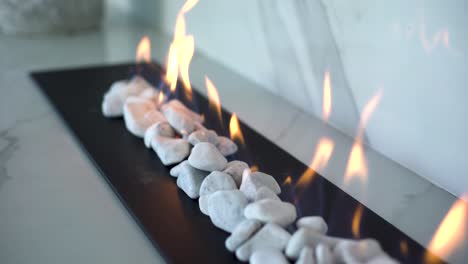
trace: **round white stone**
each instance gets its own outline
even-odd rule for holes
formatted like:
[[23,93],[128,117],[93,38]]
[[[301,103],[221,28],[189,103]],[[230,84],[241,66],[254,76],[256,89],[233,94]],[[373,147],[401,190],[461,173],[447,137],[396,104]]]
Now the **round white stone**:
[[265,225],[248,240],[239,247],[236,251],[236,255],[239,260],[244,261],[248,261],[253,252],[263,249],[267,249],[269,248],[278,250],[282,251],[287,244],[291,236],[288,232],[278,225],[269,223]]
[[176,99],[172,99],[161,107],[162,110],[167,108],[171,108],[175,109],[179,112],[183,112],[184,114],[188,116],[193,120],[198,123],[202,123],[204,121],[203,120],[202,116],[186,107],[183,103]]
[[[318,244],[315,250],[316,260],[317,260],[317,264],[331,264],[335,263],[335,261],[330,249],[329,246],[321,243],[319,244]],[[351,262],[347,262],[345,263],[349,263]]]
[[126,101],[128,97],[134,96],[138,96],[146,87],[147,82],[143,78],[139,76],[134,76],[130,81],[124,80],[118,81],[113,83],[108,91],[105,93],[102,105],[102,111],[105,117],[117,117],[122,116],[124,110],[123,108]]
[[273,177],[267,174],[260,172],[251,172],[247,168],[243,173],[242,181],[240,189],[247,197],[251,201],[255,200],[258,189],[264,186],[271,189],[275,194],[279,194],[281,191],[280,187],[276,181]]
[[314,253],[313,249],[307,246],[301,250],[298,260],[294,263],[297,264],[314,264],[315,262],[314,257]]
[[366,262],[375,257],[383,253],[384,253],[379,244],[376,240],[372,239],[364,239],[362,240],[350,240],[340,241],[334,248],[333,252],[337,259],[337,260],[342,261],[347,263],[356,262]]
[[188,140],[192,145],[195,145],[201,142],[208,142],[214,145],[218,144],[218,136],[214,130],[200,129],[193,132],[189,135]]
[[231,140],[228,138],[223,136],[219,136],[218,139],[218,144],[216,145],[219,150],[224,156],[228,156],[233,154],[237,152],[238,148],[236,144]]
[[188,159],[190,165],[201,170],[210,171],[222,171],[226,167],[227,163],[226,159],[217,149],[213,144],[206,142],[201,142],[194,146]]
[[163,114],[172,127],[180,134],[184,136],[187,136],[195,130],[195,125],[196,121],[194,120],[188,115],[182,111],[178,110],[177,108],[169,107],[164,107],[167,105],[162,105],[164,106],[160,108]]
[[210,195],[208,202],[208,210],[210,218],[214,225],[223,230],[231,233],[237,225],[245,219],[243,213],[245,207],[248,203],[247,199],[243,193],[237,190],[221,190],[223,191],[218,191]]
[[150,101],[142,98],[134,97],[129,97],[126,101],[124,105],[124,118],[125,124],[127,128],[130,132],[136,136],[140,137],[144,137],[146,130],[152,125],[158,122],[166,121],[165,117],[163,116],[161,112],[157,111],[154,104]]
[[262,225],[260,221],[252,219],[246,219],[237,225],[230,236],[229,236],[225,242],[225,246],[229,251],[233,252],[253,235]]
[[233,190],[237,189],[234,181],[231,176],[225,173],[217,171],[213,171],[206,177],[202,183],[200,190],[200,194],[199,205],[200,209],[204,214],[208,215],[208,204],[209,196],[213,193],[220,190]]
[[248,164],[242,161],[237,160],[233,160],[235,161],[228,162],[226,168],[222,171],[224,172],[232,176],[232,177],[236,183],[237,187],[240,187],[242,180],[242,175],[244,171],[244,170],[249,168]]
[[185,166],[189,165],[187,160],[184,160],[184,161],[180,163],[173,167],[170,171],[170,175],[174,177],[178,177],[183,166]]
[[219,190],[232,190],[237,189],[237,188],[234,181],[231,176],[225,173],[218,171],[213,171],[206,177],[202,183],[200,190],[200,195],[209,195]]
[[199,197],[200,187],[204,179],[207,175],[207,172],[202,171],[194,168],[187,163],[181,167],[180,172],[177,179],[177,183],[178,187],[182,189],[190,198],[195,199]]
[[326,223],[322,217],[318,216],[306,216],[299,219],[298,218],[297,224],[296,222],[298,228],[302,228],[301,227],[310,229],[311,230],[315,231],[320,234],[326,234],[328,227]]
[[341,239],[325,236],[307,228],[299,228],[292,236],[286,248],[285,252],[288,257],[292,259],[297,259],[301,251],[305,246],[310,246],[308,247],[314,248],[320,243],[325,244],[331,248],[333,248],[336,244],[345,239]]
[[287,264],[289,263],[281,251],[277,250],[278,249],[264,248],[266,249],[261,249],[254,252],[251,256],[249,260],[249,263],[254,264],[266,264],[264,263],[273,264]]
[[153,149],[157,154],[159,158],[164,165],[169,165],[178,163],[185,159],[189,155],[190,151],[190,144],[186,140],[182,139],[171,138],[161,137],[157,137],[152,139],[152,145],[151,143]]
[[274,223],[284,227],[294,222],[297,216],[296,209],[294,205],[290,203],[279,201],[281,200],[265,199],[258,201],[250,204],[245,208],[244,215],[247,219],[255,219],[265,223]]
[[151,148],[151,143],[154,137],[160,136],[165,137],[174,137],[175,133],[171,126],[170,126],[168,122],[157,122],[149,127],[146,131],[144,135],[144,143],[147,148]]
[[255,201],[259,201],[261,200],[268,199],[280,201],[280,199],[270,188],[263,186],[258,189],[255,197]]

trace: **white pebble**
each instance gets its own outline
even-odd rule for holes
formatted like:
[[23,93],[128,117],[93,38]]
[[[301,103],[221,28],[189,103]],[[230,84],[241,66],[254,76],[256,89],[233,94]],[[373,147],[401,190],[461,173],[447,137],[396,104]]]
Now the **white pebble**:
[[301,250],[298,260],[294,263],[297,264],[314,264],[315,262],[314,257],[314,253],[313,249],[307,246]]
[[217,149],[213,144],[206,142],[202,142],[195,145],[193,148],[188,160],[191,165],[196,168],[207,171],[222,171],[226,167],[227,163],[226,159]]
[[127,96],[129,96],[123,92],[128,86],[128,82],[126,81],[120,81],[114,82],[109,90],[104,95],[102,103],[102,112],[105,117],[117,117],[122,116],[123,112],[123,106]]
[[183,166],[188,166],[186,165],[191,166],[189,165],[187,160],[186,160],[182,162],[173,167],[170,171],[170,175],[177,178],[179,176],[180,172],[181,171]]
[[188,140],[192,145],[195,145],[201,142],[208,142],[214,145],[218,145],[218,136],[214,130],[200,129],[193,132],[189,135]]
[[262,264],[266,263],[271,264],[287,264],[289,263],[285,257],[282,253],[282,252],[276,249],[267,248],[265,249],[261,249],[254,252],[251,256],[249,260],[249,263],[254,264]]
[[240,223],[239,223],[225,242],[225,246],[229,251],[233,252],[253,235],[262,225],[261,221],[251,219],[247,219]]
[[315,250],[316,260],[317,260],[317,264],[331,264],[335,263],[335,261],[330,249],[329,246],[321,243],[319,244],[318,244]]
[[153,87],[149,88],[146,88],[137,96],[143,98],[150,100],[155,104],[157,109],[160,109],[160,107],[162,104],[162,102],[160,102],[160,91],[157,90]]
[[348,263],[353,262],[365,262],[383,253],[379,243],[373,239],[364,239],[362,240],[348,240],[339,242],[335,247],[333,252],[337,259],[337,260]]
[[144,135],[144,143],[147,148],[151,148],[151,143],[154,137],[160,136],[165,137],[174,137],[175,133],[171,126],[170,126],[168,122],[162,121],[164,122],[158,122],[150,126],[146,131]]
[[234,180],[236,183],[237,187],[240,187],[242,181],[242,177],[244,170],[249,168],[248,164],[242,161],[237,160],[233,160],[235,161],[228,162],[226,168],[222,171],[232,176]]
[[190,144],[186,140],[182,139],[171,138],[161,137],[157,137],[152,139],[152,147],[155,151],[161,161],[165,165],[170,165],[178,163],[185,159],[189,155],[190,151]]
[[166,121],[165,117],[160,112],[156,110],[155,105],[150,101],[142,98],[134,97],[129,97],[126,101],[124,105],[124,118],[125,124],[127,128],[130,132],[136,136],[140,137],[144,137],[146,130],[152,125],[158,122]]
[[102,111],[105,117],[117,117],[122,116],[123,112],[123,107],[127,99],[132,96],[137,96],[145,89],[151,86],[145,79],[139,76],[134,76],[130,81],[124,80],[118,81],[113,83],[108,91],[105,93],[102,104]]
[[208,206],[208,202],[210,197],[210,195],[203,195],[198,198],[199,207],[200,211],[204,214],[208,216],[209,216]]
[[217,171],[213,171],[204,179],[201,185],[200,190],[200,194],[199,205],[200,209],[204,214],[209,215],[207,210],[208,206],[209,196],[213,193],[220,190],[233,190],[237,189],[234,181],[231,176],[225,173]]
[[258,189],[255,197],[255,201],[258,201],[266,199],[276,200],[280,201],[280,199],[270,188],[263,186]]
[[201,186],[200,193],[200,195],[208,195],[213,193],[219,190],[230,190],[237,189],[234,181],[231,177],[231,176],[225,173],[217,171],[213,171],[205,178]]
[[336,244],[344,239],[335,238],[322,235],[314,231],[307,228],[299,228],[292,236],[286,248],[285,252],[288,257],[294,259],[298,258],[301,250],[306,246],[314,248],[320,243],[326,244],[332,249]]
[[165,107],[166,105],[161,106],[161,110],[163,114],[172,127],[180,134],[184,136],[187,136],[195,130],[195,125],[196,121],[194,120],[188,115],[182,111],[181,111],[176,108],[169,107]]
[[258,189],[264,186],[270,188],[275,194],[279,194],[281,191],[280,187],[276,181],[273,177],[267,174],[260,172],[252,172],[251,173],[249,169],[245,169],[243,174],[242,181],[240,189],[247,197],[251,201],[255,200]]
[[210,195],[208,202],[208,210],[210,218],[214,225],[219,228],[230,233],[231,233],[238,224],[244,220],[243,212],[245,207],[248,203],[247,199],[243,193],[237,190],[225,190],[221,191],[218,191]]
[[236,251],[236,255],[239,260],[244,261],[248,261],[252,253],[258,250],[271,248],[272,249],[276,249],[282,251],[287,244],[291,236],[288,232],[278,225],[269,223],[265,225],[257,232],[246,242],[239,247]]
[[307,228],[316,232],[320,234],[326,234],[328,227],[326,223],[322,217],[318,216],[306,216],[299,219],[298,218],[297,224],[296,222],[298,228]]
[[204,178],[207,176],[207,172],[202,171],[192,167],[186,162],[181,168],[177,180],[177,186],[183,190],[190,198],[195,199],[199,197],[200,187],[202,183]]
[[255,219],[265,223],[274,223],[279,225],[285,227],[294,222],[297,216],[296,210],[295,206],[290,203],[280,201],[280,200],[265,199],[249,204],[245,209],[244,214],[247,219]]
[[175,109],[180,112],[182,112],[187,115],[194,121],[198,123],[202,123],[204,121],[203,120],[202,116],[186,107],[183,103],[176,99],[172,99],[161,107],[161,109],[167,108],[171,108]]
[[383,253],[379,255],[366,262],[366,264],[398,264],[399,262],[391,257],[384,253]]
[[230,139],[226,137],[222,136],[219,136],[218,139],[218,144],[216,145],[219,150],[224,156],[228,156],[233,154],[237,152],[238,148],[236,144]]

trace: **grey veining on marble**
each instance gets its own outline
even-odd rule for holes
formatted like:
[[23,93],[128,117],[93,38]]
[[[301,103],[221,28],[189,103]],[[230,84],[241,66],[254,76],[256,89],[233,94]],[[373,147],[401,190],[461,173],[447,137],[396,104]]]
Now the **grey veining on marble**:
[[0,132],[0,189],[1,189],[5,182],[10,179],[6,166],[7,161],[10,159],[13,153],[17,148],[17,144],[18,140],[14,137],[8,135],[6,130],[5,132]]
[[329,27],[328,21],[320,1],[300,1],[263,0],[256,1],[259,6],[260,16],[259,21],[263,26],[263,34],[268,44],[269,63],[273,69],[271,75],[274,80],[274,93],[284,98],[304,111],[317,116],[322,116],[323,100],[323,82],[326,71],[330,73],[332,92],[332,109],[329,120],[331,124],[349,135],[353,135],[359,119],[359,112],[356,108],[353,97],[348,85],[339,53]]

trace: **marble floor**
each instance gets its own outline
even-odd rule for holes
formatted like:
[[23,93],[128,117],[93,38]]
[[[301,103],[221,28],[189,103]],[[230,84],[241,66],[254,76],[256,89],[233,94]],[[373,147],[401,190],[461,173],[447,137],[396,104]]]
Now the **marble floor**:
[[[128,263],[136,260],[140,263],[158,263],[163,261],[87,158],[51,106],[28,77],[29,71],[47,69],[133,61],[137,41],[145,34],[150,34],[153,44],[153,57],[160,61],[164,58],[170,37],[151,29],[125,20],[102,28],[99,32],[89,32],[70,36],[0,37],[0,69],[0,198],[0,258],[3,263]],[[328,167],[318,171],[332,182],[340,187],[423,245],[427,245],[439,223],[456,199],[452,195],[371,149],[366,149],[370,174],[365,193],[357,186],[347,186],[343,184],[343,174],[353,140],[282,99],[277,97],[204,55],[197,52],[193,60],[191,68],[191,79],[195,87],[203,88],[205,73],[217,85],[222,105],[230,111],[236,112],[240,119],[306,164],[310,162],[319,139],[325,136],[334,140],[336,149]],[[459,262],[467,257],[466,246],[447,259],[452,262]]]

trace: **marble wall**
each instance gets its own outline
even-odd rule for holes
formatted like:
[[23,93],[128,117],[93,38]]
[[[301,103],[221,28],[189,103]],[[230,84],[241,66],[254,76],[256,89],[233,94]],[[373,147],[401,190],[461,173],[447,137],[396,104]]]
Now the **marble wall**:
[[[465,151],[468,147],[468,126],[465,122],[468,110],[464,100],[468,98],[468,90],[463,87],[468,80],[467,67],[465,58],[468,45],[468,31],[463,29],[468,23],[468,17],[464,15],[466,8],[464,0],[442,1],[382,1],[360,0],[351,2],[343,0],[250,0],[228,1],[202,0],[187,16],[188,31],[194,34],[197,50],[202,52],[293,103],[307,112],[320,116],[322,107],[322,81],[326,69],[331,73],[333,109],[330,119],[331,124],[347,135],[354,135],[360,112],[369,99],[379,90],[383,90],[383,97],[367,129],[368,143],[378,151],[453,193],[460,195],[468,189],[468,162],[464,162],[466,158]],[[172,32],[177,12],[184,0],[135,0],[130,7],[137,16],[161,28],[167,32]]]

